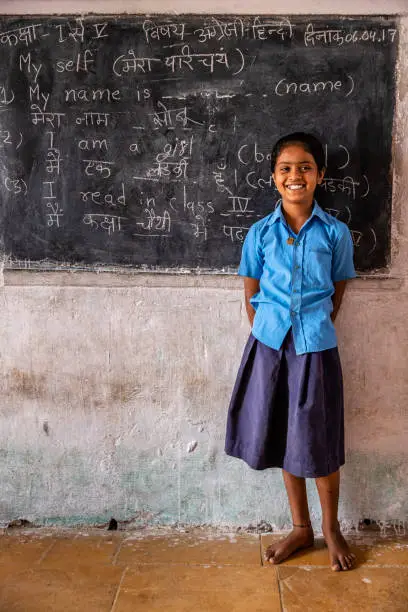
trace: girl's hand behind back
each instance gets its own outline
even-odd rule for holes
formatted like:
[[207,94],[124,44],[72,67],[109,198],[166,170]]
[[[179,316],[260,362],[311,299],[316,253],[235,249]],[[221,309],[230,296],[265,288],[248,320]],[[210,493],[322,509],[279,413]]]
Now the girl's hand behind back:
[[250,302],[251,297],[259,292],[260,287],[260,283],[259,279],[248,277],[244,277],[244,282],[245,304],[246,310],[248,317],[249,322],[252,328],[255,315],[255,310]]

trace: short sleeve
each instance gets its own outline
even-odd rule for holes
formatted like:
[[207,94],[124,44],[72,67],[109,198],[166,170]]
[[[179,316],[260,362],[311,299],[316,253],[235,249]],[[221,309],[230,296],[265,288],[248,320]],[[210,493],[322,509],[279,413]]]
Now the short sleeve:
[[334,247],[332,263],[332,280],[335,282],[357,277],[356,276],[353,260],[353,241],[348,227],[342,223]]
[[260,279],[262,275],[264,262],[258,231],[255,223],[250,229],[245,239],[242,250],[240,265],[238,271],[239,275],[253,278]]

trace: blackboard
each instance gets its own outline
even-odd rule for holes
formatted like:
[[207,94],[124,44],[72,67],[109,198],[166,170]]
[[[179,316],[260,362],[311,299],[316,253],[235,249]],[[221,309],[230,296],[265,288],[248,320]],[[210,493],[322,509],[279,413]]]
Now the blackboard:
[[152,270],[234,271],[237,267],[243,240],[250,225],[272,211],[278,198],[270,179],[270,150],[274,140],[288,132],[306,129],[321,137],[325,147],[328,171],[316,198],[325,210],[347,223],[354,239],[356,267],[362,272],[379,270],[389,263],[392,188],[391,159],[398,25],[395,18],[375,17],[341,18],[262,16],[96,16],[82,17],[68,16],[0,19],[0,151],[1,237],[6,267],[121,267]]

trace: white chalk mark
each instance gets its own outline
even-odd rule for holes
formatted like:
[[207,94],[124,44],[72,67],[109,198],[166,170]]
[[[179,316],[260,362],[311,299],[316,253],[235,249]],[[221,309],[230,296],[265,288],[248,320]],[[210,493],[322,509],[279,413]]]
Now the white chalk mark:
[[341,170],[348,166],[350,159],[349,151],[348,150],[345,146],[341,145],[339,145],[339,148],[341,148],[345,150],[347,156],[347,160],[346,163],[338,167],[339,170]]
[[237,71],[233,73],[232,72],[233,76],[237,75],[242,72],[245,66],[245,58],[242,52],[239,48],[236,48],[236,51],[240,54],[241,58],[241,68]]
[[351,82],[351,88],[349,92],[347,93],[345,97],[347,97],[352,94],[352,93],[354,90],[354,81],[352,76],[351,75],[347,75],[349,79]]
[[152,234],[144,233],[146,234],[138,233],[134,233],[131,235],[135,236],[152,237],[161,237],[166,238],[171,237],[167,234]]
[[369,183],[368,179],[366,175],[363,175],[363,177],[366,183],[367,187],[366,192],[360,197],[362,198],[366,198],[370,191]]
[[166,78],[163,78],[159,79],[149,80],[149,83],[155,82],[172,81],[180,80],[184,80],[185,77],[170,77]]
[[180,46],[184,46],[186,41],[183,41],[183,42],[171,44],[172,45],[163,45],[163,48],[172,48]]
[[373,236],[374,240],[374,244],[372,248],[369,252],[368,255],[370,255],[376,248],[377,243],[377,239],[376,234],[373,228],[370,228],[370,230]]

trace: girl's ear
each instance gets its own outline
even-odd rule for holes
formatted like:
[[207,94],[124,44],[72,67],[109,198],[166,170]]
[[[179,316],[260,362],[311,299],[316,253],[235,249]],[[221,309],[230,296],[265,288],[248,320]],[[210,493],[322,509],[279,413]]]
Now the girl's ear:
[[326,168],[324,167],[319,171],[318,172],[318,176],[317,183],[320,185],[322,183],[326,170]]

